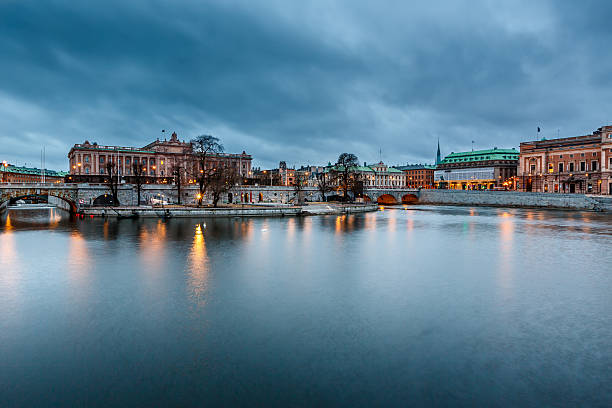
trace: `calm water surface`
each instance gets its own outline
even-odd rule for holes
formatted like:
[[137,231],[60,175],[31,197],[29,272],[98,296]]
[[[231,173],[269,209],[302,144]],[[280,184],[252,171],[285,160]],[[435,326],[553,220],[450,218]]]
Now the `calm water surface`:
[[612,216],[594,213],[458,207],[401,207],[363,215],[292,218],[129,220],[70,219],[57,210],[11,211],[0,220],[0,406],[429,406],[612,406]]

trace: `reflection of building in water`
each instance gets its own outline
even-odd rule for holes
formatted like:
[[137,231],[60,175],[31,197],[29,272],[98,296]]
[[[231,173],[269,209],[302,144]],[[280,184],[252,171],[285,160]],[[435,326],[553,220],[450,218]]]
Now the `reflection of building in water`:
[[163,262],[166,258],[167,232],[167,224],[161,220],[158,220],[154,227],[149,231],[145,225],[140,232],[140,253],[142,261],[146,266],[146,271],[161,271],[163,267]]
[[79,231],[74,231],[70,234],[70,238],[68,244],[69,256],[67,260],[67,268],[71,283],[74,283],[76,289],[81,289],[81,287],[85,282],[91,268],[89,264],[91,258],[87,247],[87,243]]

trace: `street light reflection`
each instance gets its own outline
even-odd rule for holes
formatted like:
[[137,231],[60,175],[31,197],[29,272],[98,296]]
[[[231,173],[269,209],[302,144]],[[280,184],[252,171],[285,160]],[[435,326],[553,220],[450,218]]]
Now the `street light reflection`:
[[195,228],[195,232],[189,257],[188,297],[198,306],[205,305],[205,294],[207,286],[208,274],[208,260],[204,232],[206,225],[205,223],[198,223]]
[[71,283],[74,283],[80,290],[87,279],[91,265],[89,265],[90,255],[87,248],[87,243],[79,231],[73,231],[70,235],[68,244],[69,254],[67,268]]

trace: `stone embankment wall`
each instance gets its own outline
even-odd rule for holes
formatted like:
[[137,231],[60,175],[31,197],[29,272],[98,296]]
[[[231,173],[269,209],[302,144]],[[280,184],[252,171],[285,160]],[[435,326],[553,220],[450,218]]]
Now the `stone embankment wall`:
[[83,209],[78,213],[85,216],[104,217],[141,217],[145,218],[202,217],[226,217],[287,216],[310,215],[342,214],[368,212],[377,210],[378,206],[375,203],[370,205],[317,205],[300,207],[286,206],[268,206],[246,205],[244,207],[208,208],[186,207],[171,207],[167,208],[157,207],[141,207],[137,208],[123,207],[95,207]]
[[501,191],[476,191],[454,190],[443,190],[430,189],[426,190],[420,190],[418,204],[468,205],[510,207],[531,207],[587,210],[606,211],[606,206],[599,200],[589,196],[581,194],[536,193]]

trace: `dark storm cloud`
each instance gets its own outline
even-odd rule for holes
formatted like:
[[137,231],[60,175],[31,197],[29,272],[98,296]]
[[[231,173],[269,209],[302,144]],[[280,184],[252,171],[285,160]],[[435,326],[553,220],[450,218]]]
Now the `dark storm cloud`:
[[472,139],[481,147],[510,147],[533,137],[536,126],[542,127],[546,136],[583,134],[612,121],[609,99],[612,61],[606,50],[611,42],[610,9],[606,2],[532,2],[448,1],[416,6],[401,2],[320,2],[172,1],[41,2],[24,0],[0,2],[0,78],[0,155],[20,164],[37,160],[40,146],[45,145],[49,164],[65,169],[68,147],[86,139],[104,144],[144,145],[160,135],[160,129],[175,130],[186,140],[200,133],[213,133],[222,139],[228,150],[252,152],[258,165],[271,166],[283,159],[291,164],[326,163],[342,151],[356,152],[362,161],[377,161],[380,148],[386,162],[432,161],[438,136],[444,152],[469,148]]

